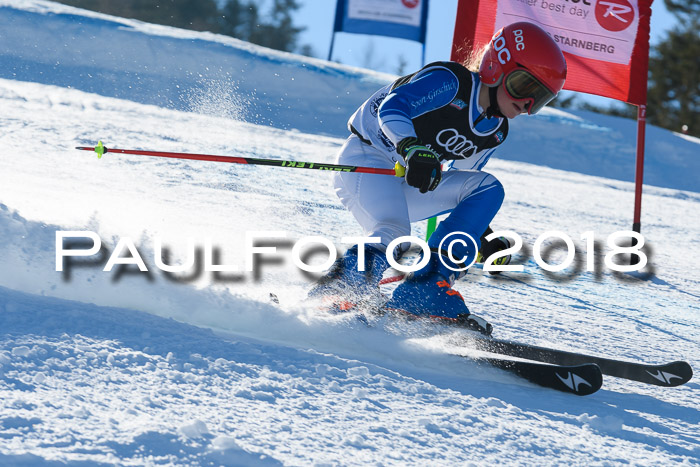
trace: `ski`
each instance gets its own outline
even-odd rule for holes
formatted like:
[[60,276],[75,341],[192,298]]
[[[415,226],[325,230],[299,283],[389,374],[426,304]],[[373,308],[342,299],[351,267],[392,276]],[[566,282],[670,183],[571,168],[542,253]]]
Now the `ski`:
[[[541,386],[581,395],[587,395],[595,392],[602,386],[602,374],[665,387],[675,387],[686,383],[692,378],[693,372],[689,364],[684,361],[677,361],[665,364],[654,365],[607,358],[560,350],[493,338],[470,332],[464,343],[471,347],[484,352],[518,358],[529,361],[512,360],[499,358],[475,358],[462,355],[455,355],[474,360],[484,361],[493,366],[510,372]],[[377,308],[371,313],[379,315],[385,315],[388,310]],[[272,292],[269,297],[273,303],[279,304],[279,298]]]
[[676,361],[659,365],[632,362],[595,356],[543,347],[504,340],[489,338],[474,334],[469,336],[467,342],[470,346],[482,351],[492,353],[557,365],[572,366],[586,364],[595,364],[603,374],[611,376],[664,387],[675,387],[686,383],[692,378],[693,372],[689,364],[684,361]]
[[597,391],[602,385],[603,380],[601,370],[597,365],[589,363],[569,366],[565,365],[552,365],[539,362],[522,361],[488,357],[480,358],[455,354],[451,354],[475,361],[483,361],[490,365],[507,371],[540,386],[581,396],[589,395]]

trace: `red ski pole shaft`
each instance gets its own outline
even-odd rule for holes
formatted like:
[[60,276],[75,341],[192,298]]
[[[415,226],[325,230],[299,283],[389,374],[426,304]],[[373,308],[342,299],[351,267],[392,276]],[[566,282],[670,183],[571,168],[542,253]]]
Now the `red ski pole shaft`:
[[369,167],[340,165],[336,164],[267,159],[203,154],[153,151],[107,148],[100,141],[96,147],[75,147],[79,150],[94,151],[98,154],[98,158],[101,158],[104,153],[114,153],[192,160],[207,161],[253,165],[262,165],[291,168],[364,173],[403,176],[397,169],[388,169]]

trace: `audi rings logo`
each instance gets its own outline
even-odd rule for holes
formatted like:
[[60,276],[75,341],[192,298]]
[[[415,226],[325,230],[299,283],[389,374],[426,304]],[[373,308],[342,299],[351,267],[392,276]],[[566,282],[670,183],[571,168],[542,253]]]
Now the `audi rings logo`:
[[477,148],[471,141],[451,127],[450,129],[445,129],[439,132],[436,138],[437,144],[444,148],[445,151],[459,158],[467,158],[476,153]]

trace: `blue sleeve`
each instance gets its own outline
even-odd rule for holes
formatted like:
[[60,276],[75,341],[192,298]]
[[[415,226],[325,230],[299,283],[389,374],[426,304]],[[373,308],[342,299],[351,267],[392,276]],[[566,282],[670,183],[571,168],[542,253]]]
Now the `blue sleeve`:
[[459,86],[459,81],[456,75],[446,67],[440,66],[433,66],[420,71],[408,82],[395,88],[384,100],[378,110],[379,122],[382,130],[395,145],[404,138],[416,135],[411,119],[442,107],[453,101],[457,94]]

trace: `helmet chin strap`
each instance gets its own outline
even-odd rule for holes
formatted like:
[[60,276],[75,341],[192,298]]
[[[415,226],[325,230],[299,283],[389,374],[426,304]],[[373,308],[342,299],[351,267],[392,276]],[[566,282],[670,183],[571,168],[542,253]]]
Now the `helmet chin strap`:
[[488,87],[489,95],[489,105],[485,111],[481,113],[474,123],[476,125],[485,118],[490,119],[494,117],[505,118],[505,117],[501,112],[498,105],[497,98],[497,93],[499,85],[492,87]]
[[497,100],[497,94],[498,88],[500,84],[498,86],[490,87],[489,90],[489,106],[486,110],[486,118],[490,119],[491,118],[495,117],[502,118],[506,118],[501,112]]

